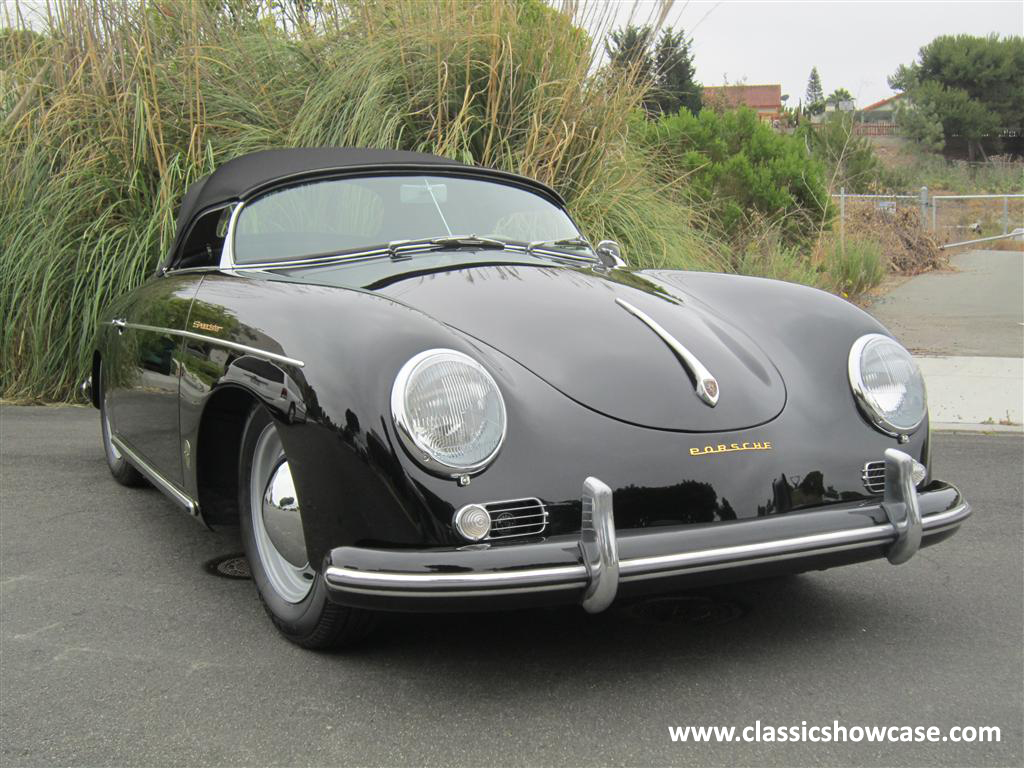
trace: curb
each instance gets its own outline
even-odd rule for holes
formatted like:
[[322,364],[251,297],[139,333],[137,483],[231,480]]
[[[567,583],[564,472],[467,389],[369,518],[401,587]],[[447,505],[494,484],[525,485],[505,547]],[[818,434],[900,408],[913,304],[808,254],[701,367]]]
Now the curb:
[[930,415],[934,429],[979,432],[1000,432],[1021,433],[1024,420],[1024,358],[958,356],[915,356],[926,385]]
[[1024,426],[1020,425],[986,424],[955,423],[945,422],[932,422],[930,426],[933,431],[983,434],[994,435],[998,434],[1005,435],[1024,435]]

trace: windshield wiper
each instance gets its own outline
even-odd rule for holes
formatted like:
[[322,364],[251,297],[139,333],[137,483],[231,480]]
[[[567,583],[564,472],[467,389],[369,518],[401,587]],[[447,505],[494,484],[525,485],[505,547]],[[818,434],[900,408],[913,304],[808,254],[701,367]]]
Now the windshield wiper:
[[582,255],[571,250],[565,249],[584,248],[593,253],[593,247],[585,238],[577,237],[553,240],[542,240],[529,242],[526,247],[526,253],[533,255],[537,251],[539,255],[549,255],[591,263],[599,260],[592,255]]
[[525,250],[528,244],[494,238],[471,235],[451,235],[427,238],[395,240],[384,244],[368,246],[339,251],[321,253],[271,264],[266,263],[242,265],[243,268],[278,269],[313,267],[364,261],[389,257],[393,260],[407,260],[416,254],[444,250],[453,250],[463,248],[481,250],[487,249],[504,250],[510,246]]
[[503,250],[509,245],[505,241],[493,238],[474,235],[451,235],[439,237],[407,240],[390,241],[387,247],[393,259],[411,258],[412,254],[418,252],[466,248]]
[[533,241],[529,243],[528,248],[531,250],[536,247],[553,247],[557,248],[574,247],[583,247],[593,250],[588,240],[581,237],[568,238],[553,240],[543,240]]

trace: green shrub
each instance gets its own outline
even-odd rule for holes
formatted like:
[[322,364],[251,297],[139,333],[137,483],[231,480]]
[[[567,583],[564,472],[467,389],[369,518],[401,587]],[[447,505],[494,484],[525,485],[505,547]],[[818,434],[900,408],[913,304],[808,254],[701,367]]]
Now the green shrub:
[[818,159],[825,169],[828,188],[835,192],[844,187],[848,193],[870,193],[890,188],[895,180],[886,170],[876,155],[869,138],[854,133],[854,119],[852,114],[835,112],[829,114],[825,120],[816,124],[805,122],[797,129],[796,136],[804,142],[814,157]]
[[660,176],[667,183],[676,183],[683,177],[691,194],[703,204],[716,231],[730,240],[740,237],[753,221],[767,220],[777,226],[786,244],[809,243],[833,215],[822,164],[810,155],[801,139],[778,133],[761,122],[753,110],[743,109],[720,112],[705,108],[696,118],[686,111],[651,122],[636,121],[632,129],[638,141],[660,159]]
[[842,245],[838,237],[833,236],[824,240],[821,245],[822,257],[820,287],[846,297],[859,296],[880,283],[886,274],[886,263],[881,244],[867,237],[847,238]]
[[587,34],[570,16],[535,0],[429,3],[401,0],[384,3],[310,3],[303,0],[244,0],[240,2],[81,3],[74,0],[49,0],[41,15],[52,25],[35,35],[9,34],[1,39],[0,120],[0,308],[5,321],[0,332],[0,393],[7,398],[65,399],[87,369],[90,339],[98,312],[109,299],[138,285],[150,273],[171,241],[175,208],[186,186],[233,156],[268,147],[338,145],[421,150],[534,176],[560,189],[588,237],[620,240],[631,263],[643,266],[716,267],[719,251],[693,226],[682,196],[656,182],[646,148],[627,144],[627,122],[644,95],[639,84],[594,74],[593,49]]

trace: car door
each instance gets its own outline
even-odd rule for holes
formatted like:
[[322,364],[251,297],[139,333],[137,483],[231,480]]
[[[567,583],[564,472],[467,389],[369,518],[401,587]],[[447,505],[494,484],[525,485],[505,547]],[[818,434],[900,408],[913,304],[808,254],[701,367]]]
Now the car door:
[[189,445],[181,438],[180,419],[181,379],[187,373],[183,361],[188,335],[204,324],[193,317],[196,295],[206,273],[218,265],[233,204],[228,204],[205,212],[196,218],[167,267],[127,297],[114,304],[111,323],[116,327],[110,364],[104,363],[104,386],[113,434],[128,445],[151,468],[180,489],[195,484],[185,482]]
[[113,434],[127,445],[157,473],[180,487],[183,479],[182,456],[179,425],[179,390],[182,347],[192,303],[202,279],[202,273],[169,274],[151,279],[116,306],[111,322],[115,329],[110,360],[114,365],[104,365],[105,377],[104,386]]

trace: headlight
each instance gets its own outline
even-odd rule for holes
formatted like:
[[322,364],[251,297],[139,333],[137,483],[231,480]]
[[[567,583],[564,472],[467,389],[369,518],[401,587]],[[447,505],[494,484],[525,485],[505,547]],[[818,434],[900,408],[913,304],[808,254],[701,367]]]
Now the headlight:
[[851,348],[848,366],[851,387],[861,409],[874,426],[884,433],[895,436],[910,433],[920,426],[927,413],[926,391],[923,379],[910,353],[901,345],[889,337],[881,334],[869,334],[859,338]]
[[412,457],[432,472],[453,477],[472,474],[483,470],[496,456],[504,439],[506,428],[505,404],[495,381],[481,365],[466,355],[453,350],[437,349],[423,352],[410,359],[399,371],[392,390],[391,401],[392,413],[398,434]]

